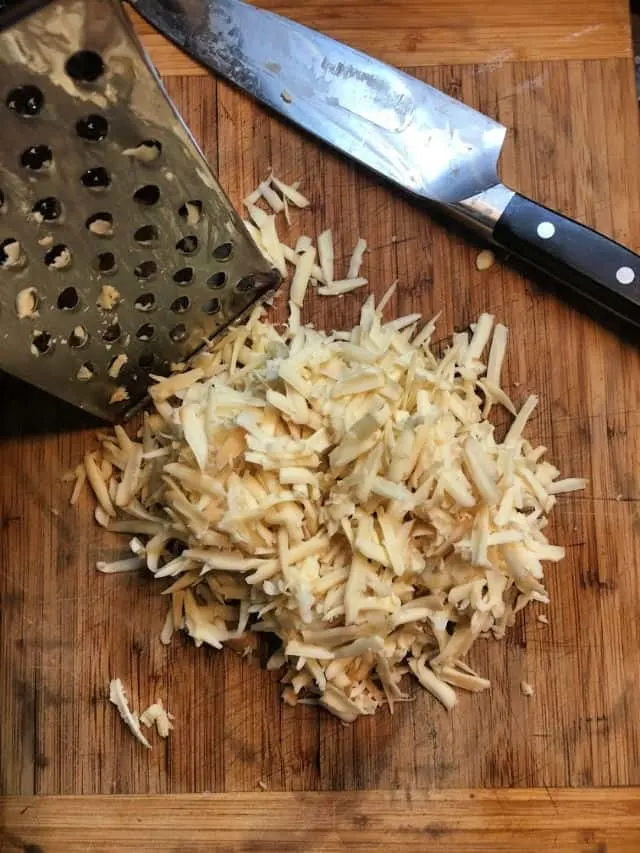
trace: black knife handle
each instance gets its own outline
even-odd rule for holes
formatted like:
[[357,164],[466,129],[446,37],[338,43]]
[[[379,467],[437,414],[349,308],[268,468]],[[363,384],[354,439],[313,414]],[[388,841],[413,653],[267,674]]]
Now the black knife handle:
[[622,319],[640,327],[640,256],[614,241],[595,231],[516,193],[505,209],[493,231],[493,239],[499,246],[542,271]]

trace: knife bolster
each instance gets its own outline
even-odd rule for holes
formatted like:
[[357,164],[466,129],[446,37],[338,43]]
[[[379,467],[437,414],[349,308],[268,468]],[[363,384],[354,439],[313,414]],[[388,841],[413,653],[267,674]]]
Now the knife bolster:
[[489,241],[493,241],[493,232],[499,220],[514,196],[514,192],[499,182],[481,193],[467,199],[445,205],[447,210],[466,225],[476,231],[485,239]]

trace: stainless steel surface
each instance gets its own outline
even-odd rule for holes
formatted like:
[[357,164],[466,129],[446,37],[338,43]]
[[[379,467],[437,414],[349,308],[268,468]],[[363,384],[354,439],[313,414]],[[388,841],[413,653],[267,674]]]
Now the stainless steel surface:
[[133,6],[160,30],[189,53],[266,104],[351,157],[412,192],[438,202],[455,203],[479,195],[498,183],[497,164],[506,129],[500,124],[410,76],[304,26],[236,0],[133,0]]
[[494,229],[515,193],[502,184],[498,183],[477,195],[445,206],[459,219],[472,226],[488,240],[492,239]]
[[[258,298],[277,283],[277,277],[249,237],[189,133],[166,96],[134,36],[117,0],[60,0],[0,34],[0,189],[2,196],[0,215],[0,368],[102,417],[120,419],[145,395],[150,373],[166,372],[172,362],[180,362],[223,327],[243,314]],[[102,287],[113,286],[120,297],[110,310]],[[29,307],[31,288],[36,291],[36,311],[20,318]],[[109,405],[113,393],[125,388],[128,398]],[[116,357],[123,366],[118,377],[108,375]],[[108,187],[91,186],[107,175]],[[60,216],[48,220],[60,204]]]

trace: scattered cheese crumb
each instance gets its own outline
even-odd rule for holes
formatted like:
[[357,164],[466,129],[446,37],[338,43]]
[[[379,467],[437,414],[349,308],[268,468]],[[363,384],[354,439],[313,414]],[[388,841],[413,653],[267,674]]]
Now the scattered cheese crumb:
[[109,699],[117,708],[123,720],[135,737],[146,748],[151,749],[151,745],[142,732],[137,718],[131,711],[129,707],[124,688],[119,678],[110,680],[109,691]]
[[79,325],[73,328],[72,335],[74,341],[74,345],[79,348],[83,346],[87,343],[88,339],[88,332],[83,326]]
[[124,149],[121,155],[146,163],[154,162],[160,156],[161,150],[158,144],[151,142],[144,142],[135,147]]
[[32,318],[37,317],[38,295],[37,291],[33,286],[22,290],[17,294],[16,301],[16,312],[18,319]]
[[524,681],[522,681],[520,685],[521,693],[526,697],[530,697],[534,695],[534,689],[532,685]]
[[81,366],[76,373],[76,378],[80,381],[85,382],[91,380],[95,374],[93,370],[86,364]]
[[114,231],[113,222],[106,219],[96,219],[89,223],[89,231],[95,235],[104,237],[113,235]]
[[109,399],[109,405],[114,405],[125,401],[129,399],[129,394],[126,388],[122,387],[118,387],[111,395]]
[[7,243],[3,246],[4,258],[2,266],[8,269],[20,265],[23,259],[22,252],[22,247],[19,241],[13,240]]
[[51,262],[49,265],[52,268],[61,270],[66,268],[70,265],[72,257],[71,253],[69,249],[65,247],[59,253]]
[[187,225],[194,226],[200,223],[202,215],[202,205],[194,202],[186,202],[184,206],[186,213],[186,221]]
[[104,310],[109,311],[114,309],[118,304],[120,300],[120,293],[116,287],[106,284],[101,287],[99,297],[98,295],[97,305]]
[[549,620],[546,614],[538,614],[537,617],[537,621],[543,624],[547,625],[549,624]]
[[117,379],[121,371],[124,366],[128,361],[128,357],[125,353],[120,353],[114,360],[108,370],[108,376],[114,379]]
[[485,271],[491,268],[495,262],[495,256],[492,251],[487,249],[488,250],[482,250],[478,255],[476,259],[476,268],[480,271]]
[[140,722],[150,729],[155,724],[159,736],[166,739],[173,727],[172,721],[175,717],[166,711],[161,700],[157,699],[155,703],[148,707],[140,716]]

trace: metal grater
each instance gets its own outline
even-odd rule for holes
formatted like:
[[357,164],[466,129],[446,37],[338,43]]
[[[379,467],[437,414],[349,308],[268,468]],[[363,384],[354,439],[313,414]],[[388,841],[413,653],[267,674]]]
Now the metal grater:
[[109,421],[127,418],[145,398],[151,374],[168,374],[172,365],[183,361],[276,286],[280,277],[253,242],[209,168],[202,153],[169,100],[117,0],[55,0],[24,16],[0,11],[0,368]]

